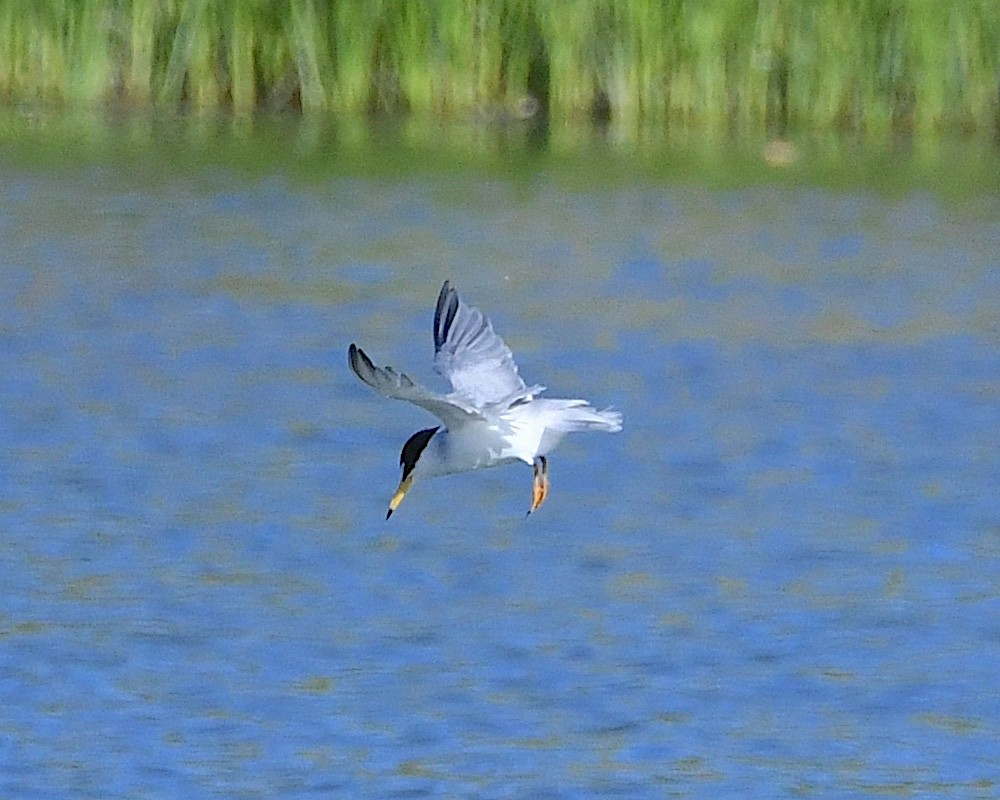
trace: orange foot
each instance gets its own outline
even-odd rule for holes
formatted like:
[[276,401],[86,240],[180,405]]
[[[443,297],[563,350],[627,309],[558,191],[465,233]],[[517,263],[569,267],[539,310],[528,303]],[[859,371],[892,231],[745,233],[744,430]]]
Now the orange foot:
[[545,500],[547,496],[549,488],[547,459],[543,456],[539,456],[534,460],[533,467],[534,472],[533,483],[533,498],[531,507],[528,513],[529,515],[540,507]]

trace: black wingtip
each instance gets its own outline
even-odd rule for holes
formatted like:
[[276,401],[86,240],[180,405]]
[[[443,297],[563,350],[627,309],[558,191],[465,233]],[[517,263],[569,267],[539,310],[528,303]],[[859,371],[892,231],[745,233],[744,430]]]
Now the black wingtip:
[[374,364],[366,353],[361,349],[352,344],[349,352],[353,363],[356,364],[361,363],[368,367],[371,371],[375,369]]
[[393,513],[393,509],[389,508],[385,518],[387,522],[391,516]]
[[377,371],[373,363],[364,351],[352,343],[349,347],[348,355],[349,367],[360,380],[367,385],[374,386],[371,379],[371,374]]
[[457,291],[451,286],[450,281],[446,280],[442,287],[435,310],[434,325],[435,351],[439,350],[447,340],[449,331],[458,311],[459,303]]
[[446,317],[445,309],[450,292],[451,292],[450,280],[445,280],[440,291],[435,308],[433,332],[434,332],[435,351],[439,350],[445,338],[445,334],[447,322],[443,322],[443,317]]
[[439,324],[442,312],[446,304],[449,294],[453,292],[451,287],[450,280],[445,280],[439,293],[439,294],[436,306],[435,319],[435,327],[437,328]]
[[349,367],[361,378],[360,365],[364,363],[371,363],[364,351],[362,350],[353,343],[350,343],[348,354]]

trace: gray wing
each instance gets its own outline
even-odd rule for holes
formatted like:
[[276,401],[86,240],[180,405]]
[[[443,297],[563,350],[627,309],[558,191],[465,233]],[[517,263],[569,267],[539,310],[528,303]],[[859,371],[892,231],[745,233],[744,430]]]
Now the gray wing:
[[512,353],[500,336],[495,333],[489,320],[476,308],[461,302],[456,291],[447,280],[443,285],[437,303],[434,320],[435,369],[451,383],[456,394],[469,400],[473,406],[480,409],[493,404],[509,402],[541,389],[536,386],[529,390],[519,375]]
[[404,374],[397,372],[390,367],[380,368],[375,366],[371,360],[362,350],[352,343],[348,352],[350,368],[360,380],[381,394],[391,398],[404,400],[424,408],[439,418],[448,428],[453,428],[469,421],[483,418],[476,409],[468,405],[457,402],[452,398],[437,394],[417,384]]

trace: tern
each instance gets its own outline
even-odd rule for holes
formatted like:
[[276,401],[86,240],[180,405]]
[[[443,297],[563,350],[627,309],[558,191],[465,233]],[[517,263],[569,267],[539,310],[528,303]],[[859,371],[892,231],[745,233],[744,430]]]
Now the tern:
[[452,391],[444,395],[426,389],[392,367],[377,367],[365,352],[352,343],[348,352],[349,367],[363,383],[385,396],[418,405],[435,416],[444,424],[416,432],[405,442],[400,455],[401,481],[390,501],[386,519],[392,516],[416,480],[475,470],[519,461],[533,467],[533,491],[529,515],[540,507],[549,493],[548,454],[567,433],[586,431],[619,432],[622,428],[622,414],[612,409],[597,410],[585,400],[538,398],[545,388],[539,385],[527,386],[519,375],[512,353],[480,310],[463,302],[448,280],[444,282],[438,298],[433,321],[434,369],[451,383]]

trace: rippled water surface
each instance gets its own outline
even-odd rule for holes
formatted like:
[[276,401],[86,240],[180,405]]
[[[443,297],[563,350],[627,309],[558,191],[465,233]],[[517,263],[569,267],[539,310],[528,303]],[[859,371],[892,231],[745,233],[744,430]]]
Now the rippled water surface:
[[[996,197],[948,200],[917,191],[899,195],[761,184],[735,190],[620,182],[602,189],[554,179],[431,173],[305,181],[212,168],[155,177],[110,166],[60,170],[6,167],[0,181],[0,581],[0,795],[7,797],[465,797],[469,798],[995,796],[1000,790],[1000,209]],[[383,520],[403,440],[434,421],[420,409],[374,396],[345,367],[349,342],[439,388],[430,367],[432,306],[444,278],[487,312],[513,349],[526,380],[624,412],[623,433],[570,437],[551,458],[552,495],[529,519],[531,469],[521,465],[418,484],[390,522]]]

